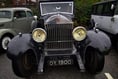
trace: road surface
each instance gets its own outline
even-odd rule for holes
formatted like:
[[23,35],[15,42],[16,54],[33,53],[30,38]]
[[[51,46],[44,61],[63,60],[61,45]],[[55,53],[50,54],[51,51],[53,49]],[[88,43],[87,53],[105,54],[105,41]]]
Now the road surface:
[[[29,78],[25,78],[25,79],[118,79],[118,52],[114,51],[116,50],[111,50],[110,54],[105,57],[105,64],[104,68],[102,72],[96,75],[93,75],[95,76],[88,74],[90,73],[84,72],[85,73],[80,72],[76,66],[70,66],[54,67],[46,67],[45,69],[45,73],[43,74],[35,74],[33,75]],[[1,54],[0,55],[0,79],[24,79],[24,78],[21,78],[18,77],[13,73],[12,69],[11,62],[7,57],[5,53]]]

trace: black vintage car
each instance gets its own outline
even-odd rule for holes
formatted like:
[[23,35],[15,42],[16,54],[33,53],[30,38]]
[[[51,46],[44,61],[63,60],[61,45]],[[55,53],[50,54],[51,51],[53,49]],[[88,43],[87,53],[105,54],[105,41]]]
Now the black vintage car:
[[73,10],[74,4],[75,3],[71,0],[40,0],[39,4],[40,11],[40,15],[41,15],[39,20],[33,22],[32,27],[32,33],[26,34],[20,34],[14,37],[8,45],[8,51],[7,55],[10,60],[11,58],[14,73],[18,76],[23,77],[28,77],[37,72],[41,74],[44,70],[44,65],[54,66],[61,65],[59,66],[66,65],[70,65],[76,63],[80,68],[80,70],[85,71],[85,70],[93,74],[95,74],[101,71],[102,71],[103,67],[104,67],[105,55],[109,50],[111,46],[111,43],[109,37],[104,33],[96,29],[88,31],[83,27],[81,26],[74,26],[73,20],[74,16]]

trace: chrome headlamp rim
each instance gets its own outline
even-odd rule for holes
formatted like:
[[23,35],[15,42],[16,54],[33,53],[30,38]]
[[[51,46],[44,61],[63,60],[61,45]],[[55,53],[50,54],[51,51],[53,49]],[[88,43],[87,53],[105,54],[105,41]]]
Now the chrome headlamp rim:
[[[87,35],[87,32],[86,28],[85,28],[82,26],[78,26],[74,28],[72,32],[72,37],[73,35],[74,40],[79,41],[81,41],[85,39]],[[73,34],[77,29],[83,29],[85,33],[85,35],[83,39],[78,40],[75,38]]]
[[[40,43],[44,42],[46,40],[47,36],[47,32],[42,28],[35,28],[32,32],[32,38],[35,42]],[[45,34],[45,40],[41,41],[37,41],[33,38],[33,34],[36,30],[40,30],[44,32]]]

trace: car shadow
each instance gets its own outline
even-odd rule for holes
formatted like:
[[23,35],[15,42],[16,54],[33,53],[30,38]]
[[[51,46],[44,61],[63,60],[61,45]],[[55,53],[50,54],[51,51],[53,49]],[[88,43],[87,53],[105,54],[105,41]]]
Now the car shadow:
[[35,74],[33,75],[29,78],[26,79],[95,79],[95,76],[90,74],[87,72],[80,72],[80,70],[75,66],[58,66],[56,67],[48,67],[46,68],[44,73],[40,74]]
[[1,52],[0,50],[0,56],[5,54],[7,52]]

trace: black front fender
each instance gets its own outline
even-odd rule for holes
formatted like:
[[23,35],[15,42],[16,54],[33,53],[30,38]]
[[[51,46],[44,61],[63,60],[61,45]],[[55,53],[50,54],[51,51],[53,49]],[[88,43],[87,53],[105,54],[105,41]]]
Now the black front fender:
[[86,48],[91,47],[96,49],[100,52],[105,55],[106,53],[107,55],[111,47],[111,41],[109,37],[104,33],[101,31],[94,32],[96,31],[92,30],[91,30],[87,32],[87,38],[89,39],[86,39],[90,41],[89,42],[87,46],[86,47]]
[[8,58],[13,59],[17,57],[22,54],[28,50],[34,50],[33,44],[31,42],[31,35],[29,34],[21,34],[23,35],[18,35],[14,37],[11,41],[11,43],[10,41],[8,45],[7,54]]

